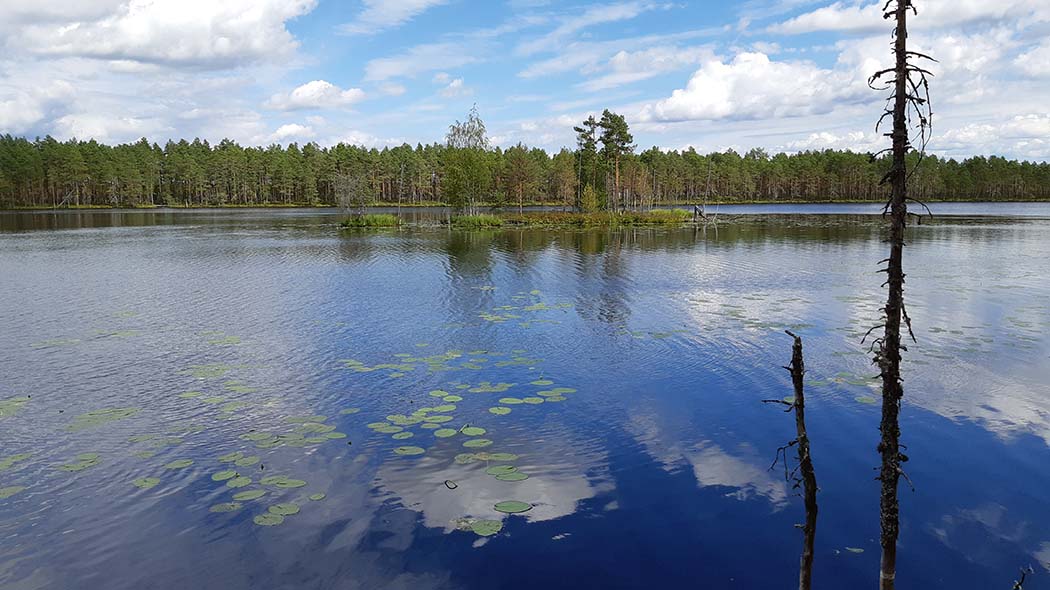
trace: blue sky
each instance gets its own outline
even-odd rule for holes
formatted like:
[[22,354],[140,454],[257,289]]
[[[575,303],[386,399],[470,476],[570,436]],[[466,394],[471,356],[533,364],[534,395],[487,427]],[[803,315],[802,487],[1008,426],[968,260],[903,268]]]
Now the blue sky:
[[[227,136],[244,144],[348,142],[372,146],[441,141],[447,126],[477,104],[495,143],[506,146],[519,142],[551,149],[573,144],[572,124],[608,107],[625,114],[641,147],[791,151],[826,148],[879,149],[885,141],[871,129],[881,107],[881,95],[866,88],[865,76],[889,63],[889,24],[881,19],[876,2],[789,0],[722,2],[487,0],[77,0],[0,0],[0,133],[89,138],[107,142],[201,137],[215,142]],[[1043,0],[920,0],[910,42],[942,59],[934,68],[935,135],[931,150],[950,157],[992,153],[1046,161],[1050,156],[1050,4]]]

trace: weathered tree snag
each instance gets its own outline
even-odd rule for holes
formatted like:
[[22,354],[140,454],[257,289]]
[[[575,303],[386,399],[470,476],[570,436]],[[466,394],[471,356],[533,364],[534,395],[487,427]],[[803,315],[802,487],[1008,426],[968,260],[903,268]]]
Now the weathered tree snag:
[[783,400],[762,400],[766,403],[777,403],[788,405],[788,412],[794,411],[796,424],[797,438],[778,450],[777,461],[784,452],[785,477],[791,479],[795,471],[788,472],[786,449],[796,445],[798,464],[796,469],[800,477],[795,479],[795,488],[802,486],[805,511],[805,523],[799,527],[803,530],[803,548],[800,559],[799,582],[799,590],[810,590],[811,586],[818,508],[816,496],[818,487],[812,460],[805,418],[804,378],[805,368],[801,338],[790,331],[785,332],[794,339],[790,366],[783,367],[791,373],[794,390],[794,399],[790,403]]
[[883,335],[873,342],[874,362],[879,368],[882,380],[882,410],[878,450],[881,456],[881,465],[878,479],[881,483],[880,506],[881,544],[880,590],[893,590],[895,586],[899,516],[898,483],[903,472],[900,465],[908,458],[901,452],[899,418],[903,389],[900,369],[902,345],[901,326],[902,320],[914,340],[903,297],[905,278],[902,264],[908,200],[906,156],[910,148],[909,125],[913,113],[917,117],[922,146],[920,152],[925,146],[932,117],[930,109],[927,75],[933,74],[909,63],[911,58],[933,60],[928,56],[907,50],[907,11],[915,11],[912,0],[888,0],[884,7],[884,17],[895,19],[894,53],[895,68],[876,72],[868,82],[872,84],[885,74],[893,73],[891,106],[886,109],[879,122],[891,115],[894,128],[888,135],[892,140],[892,167],[882,180],[891,184],[891,197],[886,207],[890,221],[889,235],[890,255],[885,259],[887,279],[885,284],[888,288]]
[[1026,568],[1021,568],[1021,574],[1020,579],[1015,581],[1013,588],[1013,590],[1023,590],[1023,586],[1025,582],[1027,575],[1034,574],[1034,570],[1030,565]]

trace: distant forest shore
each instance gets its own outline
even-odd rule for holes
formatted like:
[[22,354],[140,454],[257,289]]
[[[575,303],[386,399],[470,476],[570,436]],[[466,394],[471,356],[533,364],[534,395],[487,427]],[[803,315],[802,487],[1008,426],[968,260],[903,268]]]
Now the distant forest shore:
[[[461,185],[482,187],[471,205],[517,207],[531,205],[579,208],[587,186],[594,189],[598,208],[614,208],[604,200],[616,190],[616,208],[639,209],[706,202],[710,204],[765,203],[832,203],[884,201],[887,188],[878,184],[890,165],[885,157],[872,159],[870,154],[833,150],[770,154],[755,148],[743,154],[730,150],[702,155],[694,150],[668,151],[652,148],[637,154],[625,149],[615,162],[581,141],[581,148],[552,153],[522,145],[482,150],[434,144],[377,149],[341,144],[325,148],[312,144],[245,148],[228,139],[214,145],[202,140],[169,141],[163,146],[145,141],[111,146],[92,141],[58,141],[50,137],[34,140],[0,134],[0,209],[109,208],[171,207],[186,208],[235,207],[345,207],[462,205]],[[977,156],[958,161],[925,155],[909,183],[911,196],[922,201],[1050,201],[1050,164]],[[920,155],[912,154],[912,168]]]

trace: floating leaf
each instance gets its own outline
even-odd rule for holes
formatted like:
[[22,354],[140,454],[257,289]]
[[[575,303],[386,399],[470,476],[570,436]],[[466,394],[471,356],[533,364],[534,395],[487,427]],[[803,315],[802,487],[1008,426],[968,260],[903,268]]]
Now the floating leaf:
[[294,503],[281,503],[268,507],[268,513],[284,516],[289,516],[297,514],[300,512],[300,506]]
[[522,399],[518,398],[510,397],[504,397],[499,400],[499,404],[510,405],[516,405],[524,403]]
[[330,432],[323,435],[330,440],[347,438],[347,434],[342,432]]
[[306,486],[307,482],[303,480],[287,478],[273,485],[277,487],[282,488],[298,488]]
[[856,401],[863,404],[871,405],[875,404],[877,400],[873,397],[869,396],[859,396],[855,398],[855,402]]
[[527,397],[522,399],[523,402],[527,404],[531,404],[535,405],[544,403],[544,398],[540,397]]
[[520,501],[513,500],[509,501],[503,501],[494,505],[494,509],[500,512],[511,514],[523,513],[532,509],[533,505]]
[[241,509],[242,505],[236,502],[229,502],[215,505],[210,508],[210,512],[217,513],[224,513],[233,512]]
[[248,490],[250,491],[245,491],[234,494],[233,499],[239,501],[250,501],[255,500],[264,496],[268,493],[266,490]]
[[561,402],[566,400],[567,398],[563,396],[558,395],[556,396],[550,396],[545,398],[546,403],[547,402]]
[[500,475],[496,476],[496,479],[501,481],[512,482],[522,481],[528,479],[528,475],[521,472],[516,471],[514,472]]
[[139,458],[143,459],[147,459],[151,458],[157,454],[153,451],[146,450],[144,451],[139,451],[132,454]]
[[238,472],[231,470],[225,470],[216,473],[211,476],[212,480],[217,482],[226,481],[234,478],[238,476]]
[[441,438],[446,438],[454,436],[458,433],[455,429],[443,428],[434,431],[434,436]]
[[195,462],[190,459],[179,459],[174,461],[170,462],[164,466],[167,469],[182,469],[190,466]]
[[511,412],[511,408],[499,406],[489,408],[489,412],[496,415],[506,415]]
[[471,523],[471,530],[478,535],[483,537],[495,535],[502,530],[502,521],[496,520],[479,520]]
[[77,460],[65,464],[59,465],[57,468],[62,471],[71,472],[78,472],[98,465],[101,461],[100,456],[96,453],[81,453],[74,458]]
[[243,452],[237,451],[222,456],[218,458],[218,461],[225,463],[232,462],[239,460],[244,457]]
[[161,480],[159,478],[151,477],[145,477],[136,479],[132,482],[135,486],[145,490],[151,489],[152,488],[159,484]]
[[316,423],[325,422],[327,419],[327,417],[322,415],[313,415],[309,416],[294,416],[286,418],[286,421],[292,423]]
[[29,453],[22,453],[5,458],[0,460],[0,471],[4,471],[11,468],[14,464],[23,461],[27,459],[31,456]]
[[204,395],[203,392],[197,391],[189,391],[180,394],[176,397],[184,399],[190,399],[202,397]]
[[[67,428],[68,431],[76,432],[95,427],[108,423],[128,418],[140,412],[139,408],[106,408],[85,413],[75,418],[73,422]],[[4,409],[0,406],[0,413]]]
[[554,382],[550,380],[546,379],[538,379],[540,380],[532,381],[531,383],[532,385],[541,386],[546,386],[553,385]]
[[250,457],[245,457],[236,461],[235,463],[237,466],[246,467],[254,465],[260,462],[260,458],[257,456],[248,456]]
[[494,442],[488,439],[478,438],[476,439],[471,439],[463,443],[463,447],[474,448],[481,448],[489,446]]
[[434,407],[433,411],[438,412],[451,412],[455,410],[456,406],[452,404],[447,404]]
[[240,488],[248,486],[252,483],[252,479],[248,477],[244,476],[238,476],[226,482],[226,486],[230,488]]
[[515,454],[509,453],[486,453],[485,456],[486,460],[497,461],[506,461],[504,462],[514,461],[518,460],[519,456]]
[[845,550],[849,552],[857,554],[864,553],[864,549],[860,548],[850,547],[845,547]]
[[284,517],[280,515],[271,513],[267,513],[255,516],[253,520],[257,525],[264,526],[274,526],[279,525],[284,522]]
[[355,414],[359,412],[360,412],[360,408],[347,408],[342,410],[341,410],[340,414],[343,415],[348,415]]
[[456,455],[454,459],[455,463],[460,464],[468,464],[473,462],[477,460],[476,454],[470,453],[462,453]]
[[462,396],[454,395],[449,395],[442,398],[442,401],[449,403],[459,402],[463,400]]
[[484,434],[487,432],[486,429],[479,427],[469,426],[461,429],[461,433],[467,436],[479,436]]
[[428,395],[435,397],[443,398],[444,397],[450,395],[449,392],[442,390],[431,390]]
[[516,472],[517,468],[513,466],[507,465],[501,465],[497,466],[489,467],[486,471],[487,474],[494,476],[504,475]]
[[423,448],[415,446],[402,446],[394,449],[394,453],[398,455],[406,456],[410,456],[419,455],[425,453],[425,451]]
[[309,500],[314,501],[320,501],[325,499],[326,498],[326,494],[322,493],[317,493],[309,496]]
[[26,489],[24,486],[11,486],[0,488],[0,499],[6,499],[11,497],[16,494],[21,492]]
[[413,437],[415,435],[411,432],[401,432],[394,434],[391,438],[395,440],[404,440]]
[[436,423],[424,423],[419,426],[424,429],[437,429],[441,428],[440,424]]

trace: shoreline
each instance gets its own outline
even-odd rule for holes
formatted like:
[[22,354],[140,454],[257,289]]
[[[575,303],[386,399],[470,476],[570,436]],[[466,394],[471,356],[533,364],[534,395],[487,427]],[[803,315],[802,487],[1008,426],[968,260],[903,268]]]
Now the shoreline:
[[[83,211],[177,211],[212,210],[269,210],[292,209],[325,210],[344,210],[336,205],[315,205],[307,203],[297,204],[255,204],[249,205],[227,204],[183,206],[182,205],[128,206],[93,205],[54,207],[41,206],[0,208],[0,213],[16,212]],[[705,203],[690,201],[674,201],[655,205],[651,210],[656,210],[677,207],[691,207],[695,205],[714,206],[784,205],[836,205],[883,204],[882,200],[826,200],[814,201],[752,200],[741,201],[731,200],[718,200]],[[449,209],[451,205],[443,203],[419,203],[405,204],[379,202],[365,206],[364,211],[387,209]],[[986,200],[935,200],[923,201],[928,204],[937,203],[966,204],[970,203],[1011,205],[1033,203],[1050,203],[1050,199]],[[534,202],[524,204],[525,208],[543,208],[547,211],[569,211],[563,205]],[[501,209],[506,213],[513,213],[518,207],[485,203],[479,203],[477,207],[489,210]],[[358,210],[354,207],[348,214]]]

